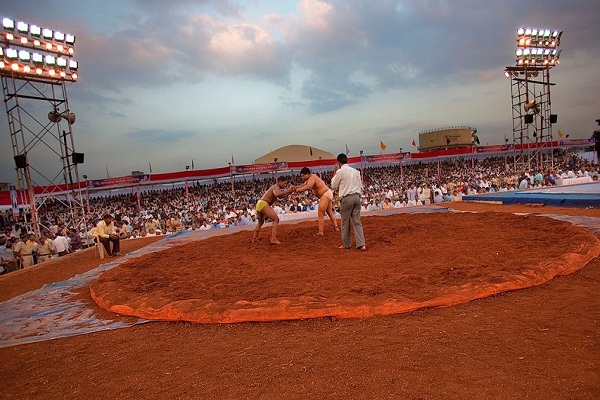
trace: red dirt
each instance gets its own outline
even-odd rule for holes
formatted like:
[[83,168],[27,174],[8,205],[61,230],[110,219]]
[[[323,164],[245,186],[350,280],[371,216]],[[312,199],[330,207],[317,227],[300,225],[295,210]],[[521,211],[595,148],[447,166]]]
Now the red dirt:
[[[531,288],[508,292],[446,308],[427,308],[405,314],[354,319],[323,318],[282,322],[197,325],[187,323],[155,322],[127,328],[0,349],[0,388],[3,398],[295,398],[545,398],[600,398],[600,296],[600,258],[596,257],[579,271]],[[145,265],[144,274],[133,274],[133,262],[116,268],[99,278],[99,283],[119,271],[119,283],[132,292],[153,275],[161,277],[159,288],[172,288],[171,297],[192,293],[212,294],[223,307],[232,292],[239,298],[267,298],[303,296],[374,301],[397,295],[419,301],[445,293],[463,282],[494,279],[561,258],[563,254],[577,252],[576,245],[597,240],[569,224],[545,218],[506,215],[501,213],[529,212],[600,217],[598,210],[454,203],[453,208],[476,211],[493,210],[499,213],[486,214],[483,228],[480,216],[467,216],[450,222],[448,214],[402,215],[398,217],[363,217],[369,251],[338,250],[339,234],[329,233],[323,238],[312,238],[317,221],[281,226],[280,246],[267,245],[268,230],[261,233],[263,240],[252,246],[249,231],[211,239],[183,253],[178,266],[169,261],[167,249],[159,269],[156,263]],[[0,301],[91,269],[100,263],[89,250],[0,278]],[[129,252],[155,239],[124,241],[122,251]],[[81,296],[103,318],[109,314],[95,305],[87,292]],[[186,257],[188,251],[203,254],[204,263],[195,263]],[[327,257],[322,269],[309,268],[317,258]],[[392,265],[402,265],[402,274],[393,277]],[[217,265],[229,268],[229,274],[215,274]],[[250,267],[246,272],[233,268],[243,262]],[[277,267],[262,266],[274,258]],[[467,234],[474,238],[471,243],[460,239]],[[219,256],[210,259],[208,247]],[[209,268],[182,268],[189,264]],[[253,284],[238,285],[236,279]],[[338,275],[328,275],[335,268]]]

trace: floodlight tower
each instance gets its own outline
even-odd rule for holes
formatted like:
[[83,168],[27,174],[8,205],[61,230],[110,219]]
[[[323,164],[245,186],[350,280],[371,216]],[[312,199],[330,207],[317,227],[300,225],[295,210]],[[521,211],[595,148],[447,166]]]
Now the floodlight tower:
[[545,168],[553,165],[552,140],[552,124],[557,123],[557,114],[551,114],[551,103],[550,88],[556,84],[550,82],[550,69],[560,63],[560,53],[558,49],[563,31],[546,29],[526,28],[518,28],[517,35],[516,66],[505,67],[505,76],[511,79],[512,112],[513,124],[513,146],[521,148],[514,160],[515,170],[520,171]]
[[38,210],[45,207],[68,209],[69,220],[55,222],[78,226],[86,223],[77,165],[83,162],[83,154],[75,151],[73,136],[74,113],[70,110],[67,97],[66,82],[75,83],[78,77],[78,62],[73,59],[75,36],[13,19],[4,16],[2,23],[0,42],[0,73],[10,135],[16,167],[17,183],[22,202],[29,205],[29,214],[25,213],[25,223],[28,229],[38,235],[48,221],[39,221]]

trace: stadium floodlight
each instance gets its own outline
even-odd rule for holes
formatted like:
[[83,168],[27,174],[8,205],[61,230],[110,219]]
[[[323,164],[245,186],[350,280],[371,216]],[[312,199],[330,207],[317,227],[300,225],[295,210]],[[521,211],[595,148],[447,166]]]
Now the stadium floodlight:
[[3,64],[0,68],[0,75],[12,75],[11,70],[38,78],[74,80],[73,74],[77,69],[78,64],[69,62],[74,54],[75,35],[29,23],[24,21],[16,20],[3,16],[0,31],[0,44],[3,48],[0,60]]
[[69,59],[69,69],[72,71],[77,71],[78,67],[78,62],[75,60],[71,59],[70,61]]
[[39,65],[43,65],[44,61],[44,58],[42,54],[38,53],[33,53],[32,56],[32,60],[34,64]]
[[31,61],[31,54],[29,51],[25,50],[20,50],[18,54],[19,54],[18,56],[19,60],[23,62],[27,62]]
[[13,31],[15,28],[15,21],[7,17],[4,17],[2,21],[2,24],[5,31]]
[[28,34],[29,32],[29,24],[21,21],[20,20],[17,24],[17,31],[20,33],[24,34]]
[[42,35],[44,38],[45,39],[52,40],[54,36],[53,34],[53,30],[48,28],[43,28],[42,31]]
[[67,59],[63,58],[64,57],[59,57],[58,59],[57,57],[56,63],[57,67],[61,69],[66,69],[67,65]]
[[48,66],[52,66],[56,65],[56,57],[53,55],[46,55],[45,58],[45,64]]
[[557,30],[530,28],[519,28],[517,31],[517,42],[519,47],[556,47],[559,45],[562,32]]
[[16,60],[18,57],[18,52],[16,49],[10,48],[5,49],[6,57],[9,60]]
[[39,38],[41,35],[41,27],[40,27],[36,25],[31,25],[30,28],[30,33],[32,37]]

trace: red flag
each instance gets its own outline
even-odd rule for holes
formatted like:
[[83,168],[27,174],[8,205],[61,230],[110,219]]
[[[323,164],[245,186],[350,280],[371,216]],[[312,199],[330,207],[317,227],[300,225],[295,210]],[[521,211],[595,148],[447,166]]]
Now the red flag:
[[415,146],[416,148],[416,144],[414,139],[412,142],[412,146]]
[[234,159],[233,153],[231,156],[231,164],[234,165],[235,164]]

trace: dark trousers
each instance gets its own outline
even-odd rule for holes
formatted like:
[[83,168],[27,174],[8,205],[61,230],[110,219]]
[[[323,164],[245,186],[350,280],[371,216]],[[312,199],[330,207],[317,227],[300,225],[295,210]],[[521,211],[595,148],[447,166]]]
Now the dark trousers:
[[351,236],[350,229],[353,228],[357,248],[364,246],[365,242],[363,230],[360,218],[361,206],[359,194],[353,194],[342,197],[340,206],[341,222],[341,234],[343,246],[346,248],[351,248]]
[[[102,243],[108,255],[114,254],[119,252],[120,250],[120,245],[119,238],[113,239],[109,238],[99,237],[100,242]],[[110,245],[111,241],[113,245],[113,249],[111,253],[110,246]]]

